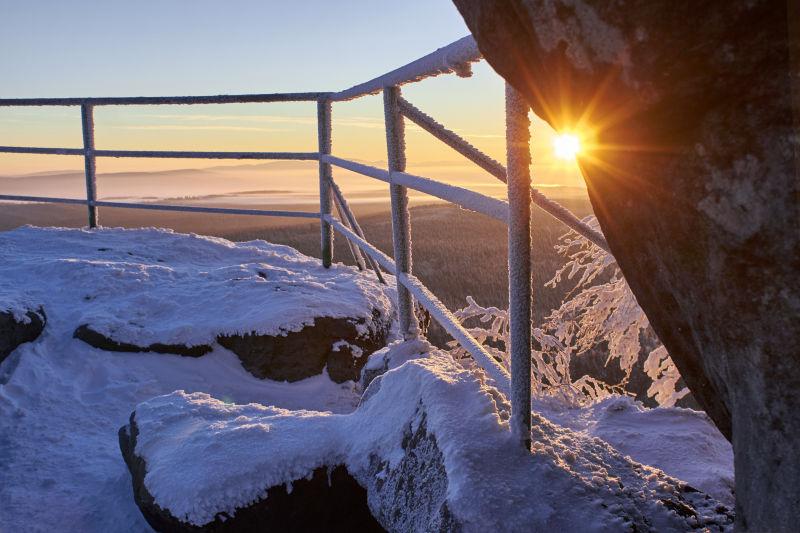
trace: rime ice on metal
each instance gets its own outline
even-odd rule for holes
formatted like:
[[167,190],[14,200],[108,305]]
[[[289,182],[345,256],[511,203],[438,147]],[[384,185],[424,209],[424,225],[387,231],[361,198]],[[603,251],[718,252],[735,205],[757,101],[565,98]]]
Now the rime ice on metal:
[[528,105],[517,91],[507,83],[506,88],[506,132],[509,211],[508,239],[509,243],[508,257],[510,337],[511,371],[512,434],[529,450],[531,442],[531,306],[532,290],[531,283],[530,188],[531,182],[529,166],[530,159]]

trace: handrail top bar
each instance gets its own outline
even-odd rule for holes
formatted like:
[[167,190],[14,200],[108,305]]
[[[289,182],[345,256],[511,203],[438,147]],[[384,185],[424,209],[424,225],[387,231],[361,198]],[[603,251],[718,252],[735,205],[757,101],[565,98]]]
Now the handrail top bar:
[[453,72],[462,77],[471,77],[471,63],[482,60],[482,56],[473,37],[469,35],[414,61],[385,74],[368,81],[338,92],[313,92],[191,96],[96,97],[44,98],[10,98],[0,99],[0,107],[41,106],[84,106],[163,105],[218,104],[317,101],[344,101],[375,93],[388,86],[401,85],[431,77]]
[[453,72],[462,77],[471,77],[471,63],[482,60],[482,56],[472,35],[468,35],[452,43],[414,61],[380,76],[331,95],[331,101],[345,101],[376,93],[389,86],[397,86],[431,77]]
[[138,105],[174,105],[207,104],[254,103],[316,101],[329,99],[333,93],[325,92],[303,92],[301,93],[278,93],[198,96],[157,96],[135,97],[99,97],[47,98],[22,98],[0,99],[0,107],[31,106],[70,106],[89,105],[93,106]]

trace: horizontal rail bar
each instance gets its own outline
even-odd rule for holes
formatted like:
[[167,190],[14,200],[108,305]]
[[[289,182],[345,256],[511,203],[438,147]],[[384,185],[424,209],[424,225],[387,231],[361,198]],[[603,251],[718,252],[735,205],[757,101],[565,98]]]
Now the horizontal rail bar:
[[70,155],[77,155],[84,156],[84,148],[60,148],[38,147],[27,147],[5,146],[0,146],[0,153],[11,153],[34,154]]
[[30,98],[0,99],[0,107],[33,106],[66,106],[91,105],[95,106],[114,105],[174,105],[207,104],[256,103],[310,101],[316,101],[329,98],[332,93],[324,92],[305,92],[303,93],[280,93],[228,95],[190,96],[124,97],[98,97],[76,98]]
[[[223,151],[184,151],[120,150],[94,150],[95,157],[132,158],[219,159],[274,160],[318,160],[318,152],[245,152]],[[57,155],[86,155],[83,148],[51,148],[29,147],[0,146],[0,153],[52,154]]]
[[263,160],[318,160],[318,152],[250,152],[216,151],[176,151],[116,150],[95,150],[94,154],[98,157],[129,158],[178,158],[201,159],[240,159]]
[[330,155],[323,155],[320,156],[320,160],[351,171],[357,173],[388,183],[390,183],[390,178],[389,171],[368,165]]
[[25,196],[17,195],[0,195],[0,201],[16,201],[25,202],[48,203],[59,203],[68,204],[87,205],[88,201],[85,199],[74,199],[51,197]]
[[453,72],[462,77],[467,77],[471,75],[470,63],[481,60],[482,56],[473,37],[469,35],[395,70],[373,79],[333,94],[329,97],[334,101],[343,101],[350,100],[363,96],[380,92],[384,87],[397,86],[431,77]]
[[47,197],[8,195],[0,195],[0,201],[15,201],[41,203],[57,203],[87,205],[93,205],[99,207],[106,207],[179,212],[199,212],[208,213],[279,217],[320,219],[320,214],[316,212],[269,210],[212,207],[190,206],[146,203],[99,201],[92,202],[84,199],[74,199]]
[[510,375],[458,321],[455,317],[434,294],[430,292],[420,280],[412,275],[402,273],[398,276],[395,269],[394,261],[382,252],[347,228],[329,214],[326,218],[333,227],[349,240],[357,245],[366,253],[373,258],[388,271],[396,276],[396,280],[404,286],[412,293],[419,303],[425,307],[439,324],[470,353],[477,362],[495,382],[499,390],[507,396],[510,394]]
[[483,214],[507,223],[508,209],[508,204],[504,201],[460,187],[403,172],[393,172],[333,156],[322,155],[321,159],[326,162],[385,182],[405,186],[411,189],[428,194],[457,205],[463,208]]
[[447,184],[426,178],[409,174],[404,172],[390,172],[391,183],[405,186],[411,189],[431,195],[469,210],[483,214],[506,223],[508,222],[508,203],[498,199],[460,187]]
[[[400,104],[401,113],[413,122],[501,181],[506,182],[506,169],[503,165],[482,152],[454,132],[448,129],[434,119],[417,108],[407,100],[401,99]],[[537,189],[532,187],[532,202],[540,208],[570,228],[607,252],[611,253],[607,242],[603,235],[580,220],[570,211],[557,202],[547,197]]]

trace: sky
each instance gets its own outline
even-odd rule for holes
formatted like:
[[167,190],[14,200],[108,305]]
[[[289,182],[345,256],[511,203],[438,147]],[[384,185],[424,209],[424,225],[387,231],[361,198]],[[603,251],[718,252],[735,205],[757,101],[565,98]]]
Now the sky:
[[[72,0],[0,0],[0,98],[33,97],[188,95],[340,90],[394,69],[468,34],[465,24],[450,0],[365,1],[183,0]],[[316,151],[315,105],[311,103],[181,106],[102,107],[95,110],[96,146],[103,149],[241,150]],[[485,62],[475,65],[472,79],[445,76],[402,87],[406,98],[495,158],[504,161],[503,81]],[[80,110],[75,107],[0,108],[0,145],[80,147]],[[381,97],[375,96],[333,105],[333,153],[340,156],[378,162],[386,159]],[[532,144],[534,181],[542,185],[584,186],[574,163],[553,158],[553,130],[535,118]],[[456,153],[411,124],[406,128],[409,170],[449,167],[448,177],[458,168],[473,174],[478,171]],[[0,154],[0,176],[15,176],[35,172],[82,169],[81,157]],[[98,159],[98,173],[111,172],[187,168],[186,160]],[[191,166],[217,166],[220,161],[191,161]]]

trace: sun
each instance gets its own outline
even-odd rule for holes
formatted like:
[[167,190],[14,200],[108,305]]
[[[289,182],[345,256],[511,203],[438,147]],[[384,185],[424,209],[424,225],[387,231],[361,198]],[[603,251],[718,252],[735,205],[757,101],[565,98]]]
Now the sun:
[[555,156],[560,159],[569,160],[573,160],[580,151],[581,145],[579,137],[570,133],[563,133],[555,136],[553,143]]

